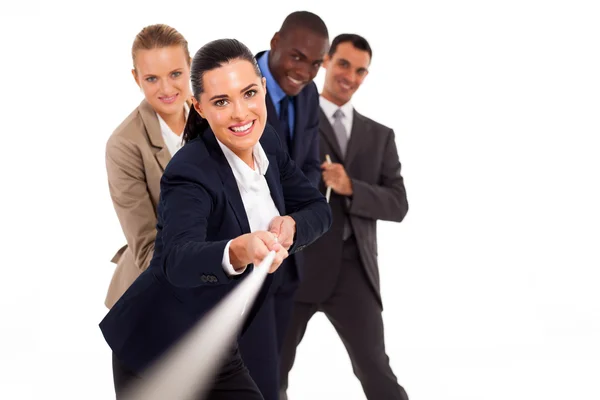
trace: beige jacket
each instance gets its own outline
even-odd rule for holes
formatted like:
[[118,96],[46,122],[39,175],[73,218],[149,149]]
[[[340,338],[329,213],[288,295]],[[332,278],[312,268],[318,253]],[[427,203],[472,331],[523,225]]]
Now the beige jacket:
[[156,212],[160,191],[160,180],[166,166],[172,157],[164,142],[156,113],[144,99],[140,104],[117,128],[110,137],[106,146],[106,166],[110,193],[116,213],[127,242],[115,255],[111,261],[117,264],[115,271],[108,289],[105,305],[110,309],[138,276],[148,267],[153,255],[157,219]]

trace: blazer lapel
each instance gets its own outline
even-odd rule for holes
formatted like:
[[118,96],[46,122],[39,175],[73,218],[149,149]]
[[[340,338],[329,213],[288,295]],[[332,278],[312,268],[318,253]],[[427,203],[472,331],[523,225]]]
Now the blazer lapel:
[[343,158],[340,147],[332,127],[327,117],[320,107],[319,114],[320,119],[319,124],[319,128],[322,134],[325,139],[329,144],[336,156],[338,160],[344,160],[344,156]]
[[155,112],[147,101],[143,100],[138,108],[152,146],[159,149],[155,154],[157,160],[163,171],[164,171],[171,158],[171,154],[165,144],[163,139],[158,118]]
[[209,128],[204,134],[207,146],[212,154],[215,161],[218,165],[217,169],[224,187],[227,198],[243,233],[250,233],[250,228],[248,219],[234,175],[228,162],[217,142],[213,132]]
[[368,129],[369,131],[369,125],[365,123],[363,117],[355,111],[353,111],[353,122],[350,137],[347,148],[345,161],[344,164],[347,170],[360,150],[361,148],[361,144],[364,140],[368,140],[369,136]]
[[272,154],[266,154],[269,161],[269,166],[265,175],[265,178],[269,187],[272,199],[281,216],[286,215],[285,204],[281,190],[280,176],[276,167],[277,165],[277,160],[276,155]]
[[280,139],[283,146],[285,150],[289,153],[289,149],[287,143],[287,138],[283,137],[280,132],[282,132],[281,125],[275,108],[272,100],[268,92],[266,96],[267,116],[268,122],[275,130]]

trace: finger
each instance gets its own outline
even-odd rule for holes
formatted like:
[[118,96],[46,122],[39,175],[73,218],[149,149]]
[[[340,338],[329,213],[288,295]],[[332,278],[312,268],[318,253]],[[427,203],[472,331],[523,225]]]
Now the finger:
[[282,224],[281,217],[276,217],[271,220],[269,227],[269,231],[277,236],[278,236],[281,229]]
[[288,254],[287,250],[283,249],[285,248],[279,248],[281,249],[277,252],[272,265],[270,269],[270,272],[274,272],[280,267],[283,262],[284,259],[287,258]]
[[270,248],[271,251],[275,251],[277,252],[284,246],[281,243],[277,242]]
[[269,231],[274,234],[280,243],[281,241],[281,236],[284,231],[284,219],[280,217],[277,217],[276,228],[274,225],[274,229]]
[[262,231],[258,231],[254,233],[264,244],[268,249],[271,249],[274,244],[278,242],[277,238],[272,232]]

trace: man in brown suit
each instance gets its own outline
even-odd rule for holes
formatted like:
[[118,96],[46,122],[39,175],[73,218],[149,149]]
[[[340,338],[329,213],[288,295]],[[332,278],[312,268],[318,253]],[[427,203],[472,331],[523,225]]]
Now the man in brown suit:
[[309,320],[318,311],[322,311],[335,327],[349,354],[355,374],[361,382],[366,396],[369,400],[407,400],[406,391],[398,384],[385,351],[377,251],[376,220],[402,221],[409,209],[393,130],[365,117],[352,108],[350,100],[368,73],[372,52],[368,42],[356,34],[343,34],[334,39],[323,65],[327,70],[320,102],[320,153],[323,161],[330,155],[332,163],[325,161],[322,165],[322,180],[320,187],[324,194],[331,187],[330,204],[334,222],[330,230],[305,250],[304,276],[296,296],[293,315],[283,347],[281,365],[280,400],[287,400],[288,374],[292,367],[297,347],[304,334]]

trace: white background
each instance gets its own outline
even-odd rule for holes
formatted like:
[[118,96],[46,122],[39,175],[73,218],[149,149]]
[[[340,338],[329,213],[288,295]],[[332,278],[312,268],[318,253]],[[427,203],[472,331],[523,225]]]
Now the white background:
[[[192,54],[209,39],[237,37],[255,51],[264,50],[288,12],[305,9],[318,13],[329,27],[331,38],[342,32],[356,32],[370,40],[374,53],[370,74],[353,101],[360,112],[395,129],[411,209],[402,224],[379,223],[379,248],[387,348],[394,371],[413,400],[466,400],[599,399],[600,353],[600,206],[598,145],[600,98],[600,14],[593,1],[535,1],[531,0],[382,2],[284,1],[132,1],[65,4],[38,0],[0,6],[2,174],[0,313],[0,399],[111,399],[113,395],[110,354],[97,325],[106,312],[102,302],[114,267],[108,260],[125,241],[108,195],[103,149],[110,133],[143,98],[130,75],[130,47],[136,33],[146,24],[170,23],[187,37]],[[291,376],[290,399],[364,399],[342,344],[325,318],[320,314],[311,321]],[[315,80],[321,88],[324,71]]]

